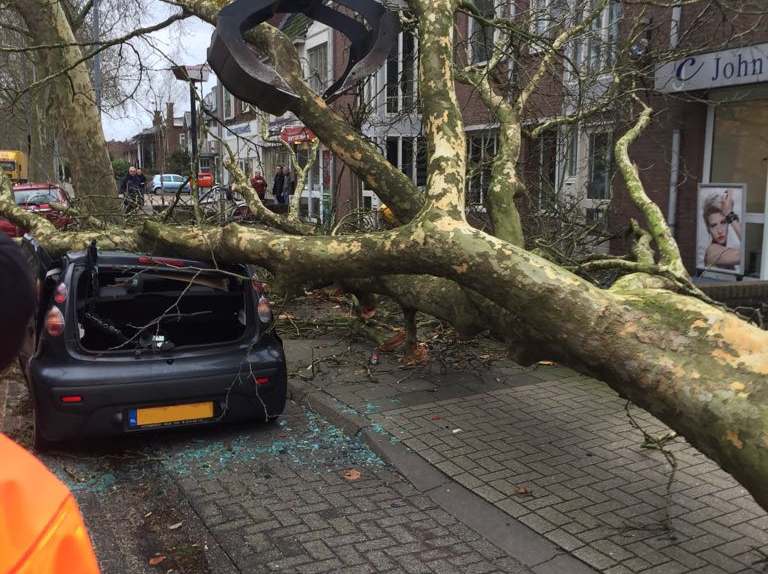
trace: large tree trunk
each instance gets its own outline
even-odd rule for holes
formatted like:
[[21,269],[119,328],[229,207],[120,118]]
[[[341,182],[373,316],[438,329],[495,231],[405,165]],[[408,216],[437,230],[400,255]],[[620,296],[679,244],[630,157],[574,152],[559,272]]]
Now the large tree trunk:
[[47,116],[56,116],[65,151],[71,170],[78,204],[82,212],[101,217],[118,215],[119,211],[116,186],[105,142],[99,111],[95,104],[95,96],[86,63],[81,61],[83,55],[80,46],[71,46],[76,40],[68,21],[61,2],[42,0],[12,0],[12,4],[22,17],[35,44],[62,44],[70,47],[41,51],[42,68],[48,71],[49,75],[60,74],[49,82],[53,105]]

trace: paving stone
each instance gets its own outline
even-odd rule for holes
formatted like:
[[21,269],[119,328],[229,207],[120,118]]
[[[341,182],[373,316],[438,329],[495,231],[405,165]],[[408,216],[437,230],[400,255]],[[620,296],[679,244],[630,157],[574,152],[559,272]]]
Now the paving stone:
[[[584,377],[562,379],[554,370],[543,374],[537,370],[531,377],[541,379],[539,384],[505,387],[451,401],[434,401],[432,412],[441,413],[441,425],[477,430],[450,436],[420,430],[419,411],[407,408],[399,410],[397,424],[428,447],[417,444],[416,452],[441,464],[444,471],[458,478],[458,482],[496,504],[503,511],[571,551],[594,552],[592,563],[603,569],[614,568],[614,572],[640,572],[656,567],[660,571],[698,570],[709,565],[733,574],[744,568],[745,550],[739,541],[759,547],[768,546],[768,517],[741,488],[712,462],[679,439],[668,446],[676,453],[678,465],[671,502],[666,495],[668,467],[661,453],[641,449],[642,435],[631,427],[624,413],[624,402],[603,384]],[[633,409],[633,415],[648,432],[665,433],[667,427],[642,410]],[[657,534],[667,514],[672,518],[672,539]],[[518,496],[517,491],[522,484],[534,494],[530,497]],[[463,472],[471,459],[482,471]],[[712,559],[700,557],[699,552],[710,552]],[[612,552],[621,564],[611,563]]]

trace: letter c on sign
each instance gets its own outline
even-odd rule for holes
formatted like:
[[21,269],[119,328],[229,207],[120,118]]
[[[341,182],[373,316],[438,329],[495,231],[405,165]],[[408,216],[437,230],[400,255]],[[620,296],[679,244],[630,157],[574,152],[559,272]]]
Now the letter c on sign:
[[684,77],[685,67],[690,66],[694,66],[696,63],[696,58],[692,57],[688,57],[680,63],[677,67],[675,74],[678,80],[682,81],[686,81],[691,79],[696,76],[704,65],[703,63],[698,66],[693,72],[688,75]]

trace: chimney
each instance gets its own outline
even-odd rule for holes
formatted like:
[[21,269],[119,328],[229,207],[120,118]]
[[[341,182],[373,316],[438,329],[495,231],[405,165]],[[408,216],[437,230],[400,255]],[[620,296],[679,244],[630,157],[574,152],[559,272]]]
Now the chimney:
[[166,121],[168,126],[171,127],[173,126],[174,110],[174,106],[173,102],[167,102],[166,105]]

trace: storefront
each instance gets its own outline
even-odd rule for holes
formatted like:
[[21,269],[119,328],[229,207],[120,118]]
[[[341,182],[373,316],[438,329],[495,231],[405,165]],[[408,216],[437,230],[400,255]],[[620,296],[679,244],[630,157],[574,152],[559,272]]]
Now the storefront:
[[696,268],[705,277],[725,278],[754,277],[768,280],[768,227],[766,223],[766,196],[768,192],[768,43],[693,56],[659,67],[656,74],[656,89],[663,93],[698,92],[707,102],[707,116],[704,142],[690,141],[690,145],[704,145],[697,213]]

